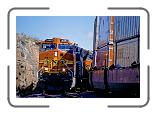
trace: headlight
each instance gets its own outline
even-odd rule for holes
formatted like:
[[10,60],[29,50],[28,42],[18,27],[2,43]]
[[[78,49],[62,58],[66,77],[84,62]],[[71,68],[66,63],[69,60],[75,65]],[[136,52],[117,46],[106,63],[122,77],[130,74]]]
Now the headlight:
[[48,68],[45,68],[46,71],[48,71]]
[[57,57],[57,52],[54,52],[54,56]]
[[65,68],[63,68],[62,71],[65,72]]

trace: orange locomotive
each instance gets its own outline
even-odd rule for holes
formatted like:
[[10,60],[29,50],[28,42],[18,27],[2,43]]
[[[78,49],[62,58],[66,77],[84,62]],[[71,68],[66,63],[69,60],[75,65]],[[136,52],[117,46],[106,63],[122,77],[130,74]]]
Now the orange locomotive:
[[[78,70],[77,69],[77,55],[78,55],[76,50],[82,50],[82,48],[78,47],[79,46],[75,43],[69,41],[69,40],[58,38],[55,38],[51,39],[47,39],[41,43],[39,57],[39,75],[40,79],[43,79],[46,83],[46,85],[51,85],[57,87],[61,87],[61,89],[63,88],[68,89],[75,86],[76,84],[76,78],[80,77],[78,72],[80,71]],[[84,61],[81,61],[84,67],[87,71],[89,71],[91,64],[92,61],[89,59],[81,59]],[[83,52],[86,52],[84,49],[83,50]],[[82,69],[81,71],[83,71]],[[48,89],[49,91],[49,88]]]

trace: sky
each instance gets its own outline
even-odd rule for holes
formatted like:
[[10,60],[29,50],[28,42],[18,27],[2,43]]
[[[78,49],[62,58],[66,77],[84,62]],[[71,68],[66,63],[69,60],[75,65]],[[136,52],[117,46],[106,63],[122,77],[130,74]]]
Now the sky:
[[49,38],[58,37],[62,38],[67,39],[76,43],[81,47],[90,50],[92,50],[93,46],[93,38],[94,24],[95,16],[17,16],[16,19],[16,32],[19,33],[23,33],[29,36],[31,36],[39,39],[42,40]]

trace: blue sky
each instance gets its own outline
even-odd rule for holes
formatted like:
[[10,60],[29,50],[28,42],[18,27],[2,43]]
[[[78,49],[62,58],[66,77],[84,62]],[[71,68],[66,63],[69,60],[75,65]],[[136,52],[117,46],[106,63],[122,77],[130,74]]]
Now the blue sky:
[[78,43],[80,47],[82,47],[86,49],[92,50],[93,40],[93,33],[95,16],[17,16],[16,19],[16,32],[19,33],[24,33],[27,35],[38,38],[38,39],[43,40],[48,38],[59,37],[63,38],[68,39],[71,41]]

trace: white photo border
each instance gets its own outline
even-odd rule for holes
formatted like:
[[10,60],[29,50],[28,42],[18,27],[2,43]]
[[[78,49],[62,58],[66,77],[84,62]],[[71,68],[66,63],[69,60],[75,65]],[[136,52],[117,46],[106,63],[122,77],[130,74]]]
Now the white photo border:
[[[113,14],[113,16],[134,16],[140,16],[141,18],[140,25],[141,33],[140,37],[143,39],[140,39],[140,46],[141,46],[140,51],[140,57],[141,55],[140,64],[141,62],[140,69],[140,75],[142,76],[140,79],[140,98],[112,98],[114,99],[106,98],[82,98],[84,99],[78,98],[71,98],[73,99],[67,98],[54,98],[50,99],[40,98],[16,98],[16,91],[15,84],[16,86],[16,81],[12,81],[12,82],[9,80],[14,80],[16,76],[16,61],[9,64],[7,68],[7,72],[8,80],[7,85],[8,83],[7,97],[9,105],[16,108],[24,107],[29,108],[39,108],[44,107],[48,108],[52,105],[45,105],[48,104],[56,105],[54,104],[65,106],[69,101],[75,103],[72,105],[76,104],[83,103],[80,105],[85,106],[84,103],[88,102],[87,105],[91,105],[94,104],[93,106],[97,104],[97,101],[100,105],[105,106],[105,105],[110,108],[114,108],[119,107],[117,108],[130,107],[142,107],[146,106],[149,102],[150,98],[150,67],[147,63],[142,61],[142,60],[146,60],[148,59],[147,55],[145,56],[141,56],[143,55],[143,51],[147,52],[150,48],[150,20],[150,16],[148,10],[144,8],[138,7],[129,7],[128,14],[127,12],[125,13],[124,11],[126,8],[121,7],[113,7],[108,9],[114,9],[115,11],[117,13],[113,13],[114,11],[110,10],[106,10],[104,14],[110,14],[108,15],[101,15],[104,16],[108,16]],[[7,41],[7,48],[15,57],[12,57],[16,60],[16,40],[15,41],[16,35],[16,16],[45,16],[55,16],[58,14],[52,14],[52,12],[49,12],[49,7],[14,7],[16,8],[11,8],[8,12],[8,21],[7,36],[8,34]],[[46,13],[40,13],[36,15],[37,14],[33,12],[35,11],[29,12],[31,10],[35,10],[39,9],[42,10],[42,8],[47,9]],[[116,8],[124,9],[121,11],[117,11],[118,10],[114,8]],[[44,104],[42,105],[33,105],[35,104]],[[143,25],[143,23],[147,23],[147,25]],[[148,14],[147,15],[146,17],[144,13]],[[22,9],[22,13],[17,11],[21,11]],[[93,15],[97,16],[96,15],[95,12]],[[135,11],[135,15],[134,15],[134,11]],[[141,45],[142,44],[146,44],[145,45]],[[145,26],[145,28],[142,27]],[[9,75],[11,74],[12,76]],[[136,103],[137,100],[137,105]]]

